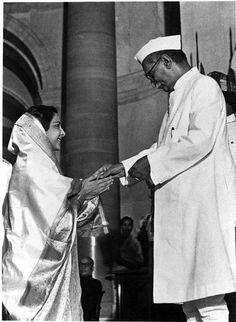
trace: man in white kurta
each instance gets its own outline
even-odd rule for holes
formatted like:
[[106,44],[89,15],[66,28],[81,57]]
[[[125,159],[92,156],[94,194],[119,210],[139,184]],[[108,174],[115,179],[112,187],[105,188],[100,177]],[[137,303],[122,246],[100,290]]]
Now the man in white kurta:
[[141,152],[137,155],[114,165],[107,165],[107,170],[103,176],[112,174],[116,177],[126,177],[120,179],[124,184],[128,183],[130,177],[145,181],[150,185],[155,185],[154,238],[154,303],[183,303],[183,308],[188,321],[228,321],[228,313],[223,294],[236,291],[236,271],[234,230],[236,202],[236,171],[227,141],[225,100],[219,87],[214,80],[207,76],[200,74],[196,67],[190,67],[184,54],[180,49],[180,36],[170,36],[155,39],[146,44],[137,54],[136,58],[142,65],[146,76],[154,86],[170,93],[169,100],[169,108],[164,117],[157,142],[150,148]]

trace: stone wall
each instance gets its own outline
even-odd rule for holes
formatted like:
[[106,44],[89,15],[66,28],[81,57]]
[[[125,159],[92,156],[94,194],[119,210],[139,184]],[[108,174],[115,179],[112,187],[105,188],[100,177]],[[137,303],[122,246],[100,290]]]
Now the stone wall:
[[192,61],[193,65],[198,65],[202,64],[203,70],[207,74],[212,71],[216,70],[227,74],[232,54],[236,44],[236,5],[235,1],[223,1],[197,2],[193,1],[191,2],[180,2],[181,23],[181,27],[183,44],[183,48],[186,53],[189,60]]

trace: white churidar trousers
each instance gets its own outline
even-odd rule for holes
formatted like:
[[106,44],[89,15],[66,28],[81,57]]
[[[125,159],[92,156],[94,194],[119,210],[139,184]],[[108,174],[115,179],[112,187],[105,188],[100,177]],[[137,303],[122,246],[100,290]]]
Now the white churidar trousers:
[[224,299],[224,294],[222,295],[218,295],[187,302],[183,303],[183,310],[187,317],[187,322],[228,322],[229,320],[229,314],[228,309],[226,303]]

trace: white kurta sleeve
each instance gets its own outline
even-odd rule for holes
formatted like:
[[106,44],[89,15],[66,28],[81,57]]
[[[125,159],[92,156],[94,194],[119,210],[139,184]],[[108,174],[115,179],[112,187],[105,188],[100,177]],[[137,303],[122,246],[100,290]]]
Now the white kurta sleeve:
[[[190,89],[188,104],[191,104],[189,119],[189,124],[187,124],[187,134],[177,136],[177,140],[171,140],[166,144],[162,145],[155,150],[148,154],[148,159],[150,164],[152,181],[156,185],[166,181],[185,171],[199,162],[209,154],[210,154],[213,148],[219,132],[226,120],[225,103],[223,96],[219,88],[207,77],[203,77],[197,81],[193,89]],[[183,104],[183,108],[185,108],[186,100]],[[179,132],[177,128],[175,132]]]

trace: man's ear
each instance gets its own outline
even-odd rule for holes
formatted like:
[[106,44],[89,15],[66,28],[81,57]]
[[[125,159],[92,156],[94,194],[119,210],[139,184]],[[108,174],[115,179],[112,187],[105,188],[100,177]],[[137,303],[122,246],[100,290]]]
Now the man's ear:
[[173,61],[172,60],[167,54],[162,54],[162,58],[161,58],[163,62],[166,67],[166,68],[170,69],[172,66]]

